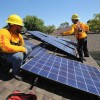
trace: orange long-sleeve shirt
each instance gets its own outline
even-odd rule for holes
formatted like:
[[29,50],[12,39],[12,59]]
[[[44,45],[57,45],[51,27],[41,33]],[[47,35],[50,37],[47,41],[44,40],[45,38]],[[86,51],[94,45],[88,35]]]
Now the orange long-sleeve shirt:
[[[5,53],[26,52],[26,50],[25,47],[23,47],[24,46],[24,41],[23,38],[21,34],[16,35],[9,32],[7,29],[2,29],[0,30],[0,48],[2,50],[2,52],[5,52]],[[15,43],[16,44],[16,43],[19,43],[18,45],[14,45],[12,43]],[[11,43],[11,42],[13,42]]]
[[[87,37],[86,31],[89,31],[89,26],[81,22],[78,23],[78,24],[74,24],[72,25],[70,30],[62,33],[64,34],[62,35],[73,34],[74,33],[76,38],[78,39],[82,39],[86,37]],[[79,32],[77,26],[78,28],[78,26],[79,23],[81,28],[82,26],[82,32]]]

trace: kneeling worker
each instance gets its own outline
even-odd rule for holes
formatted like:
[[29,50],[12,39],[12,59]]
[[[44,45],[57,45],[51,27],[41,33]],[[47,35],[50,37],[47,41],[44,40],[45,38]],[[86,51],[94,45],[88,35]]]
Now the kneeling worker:
[[79,55],[79,59],[82,63],[83,61],[83,53],[84,51],[84,56],[87,57],[89,57],[89,55],[87,47],[87,33],[89,30],[89,26],[79,21],[79,17],[78,14],[73,14],[71,19],[73,23],[73,25],[72,25],[70,30],[65,32],[60,33],[63,35],[71,34],[74,33],[76,38],[78,42],[78,48],[77,48]]
[[12,69],[13,77],[19,80],[22,80],[22,77],[20,75],[20,68],[25,58],[31,53],[32,49],[29,45],[25,45],[24,42],[24,40],[21,34],[20,34],[23,24],[23,20],[20,18],[21,17],[15,14],[11,15],[10,15],[7,20],[6,22],[8,23],[8,28],[6,29],[1,29],[0,32],[0,47],[1,53],[2,51],[4,55],[7,62],[10,62],[12,65]]

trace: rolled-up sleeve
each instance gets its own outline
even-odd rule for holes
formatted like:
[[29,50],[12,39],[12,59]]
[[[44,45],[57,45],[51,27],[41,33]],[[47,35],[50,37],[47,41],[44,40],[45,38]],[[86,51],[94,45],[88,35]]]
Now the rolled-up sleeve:
[[63,35],[69,35],[74,33],[74,26],[72,25],[70,29],[67,31],[63,32]]

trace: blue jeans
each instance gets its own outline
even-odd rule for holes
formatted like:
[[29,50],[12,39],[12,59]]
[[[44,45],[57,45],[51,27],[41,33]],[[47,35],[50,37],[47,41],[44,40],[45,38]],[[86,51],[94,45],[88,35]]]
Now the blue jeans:
[[4,54],[8,63],[9,61],[12,65],[12,71],[13,75],[18,75],[20,72],[20,68],[23,63],[23,62],[28,55],[32,52],[32,49],[29,45],[25,45],[25,47],[27,50],[28,51],[27,54],[22,53],[24,52],[11,53],[6,53]]

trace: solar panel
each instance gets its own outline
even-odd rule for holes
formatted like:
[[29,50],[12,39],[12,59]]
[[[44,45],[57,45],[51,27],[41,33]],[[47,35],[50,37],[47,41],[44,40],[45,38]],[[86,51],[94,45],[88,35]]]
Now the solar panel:
[[47,53],[47,49],[44,49],[46,48],[39,46],[41,45],[35,45],[26,40],[25,39],[25,44],[27,44],[31,46],[32,48],[32,52],[31,53],[25,60],[28,58],[38,56],[36,55],[41,56],[42,56],[42,55]]
[[36,55],[41,56],[43,56],[41,55],[46,54],[47,51],[48,50],[42,47],[38,46],[34,48],[31,53],[31,56],[38,56]]
[[50,38],[51,38],[60,43],[66,46],[67,47],[74,49],[76,49],[76,46],[72,44],[74,44],[75,43],[70,41],[72,40],[66,41],[65,41],[59,38],[52,36],[47,37]]
[[34,44],[29,42],[28,40],[24,40],[25,42],[25,44],[27,44],[32,47],[36,46]]
[[64,38],[60,37],[58,37],[59,39],[67,42],[73,43],[77,43],[77,41]]
[[51,40],[53,39],[48,38],[46,39],[45,40],[45,41],[53,46],[54,46],[68,54],[69,54],[76,57],[76,51],[74,49],[67,47],[65,46],[67,45],[64,45],[56,41]]
[[[47,38],[52,39],[58,42],[63,44],[64,45],[70,47],[68,48],[72,48],[75,49],[76,47],[68,42],[66,41],[64,41],[59,38],[52,36],[48,35],[38,31],[33,31],[35,32],[32,31],[28,31],[30,32],[34,33],[32,34],[39,38],[41,38],[41,40],[43,40]],[[71,40],[67,40],[70,41],[71,43]]]
[[[76,46],[72,44],[77,44],[75,43],[77,42],[72,40],[59,37],[52,36],[38,31],[34,31],[34,33],[33,33],[36,37],[44,39],[46,38],[50,38],[56,40],[56,41],[65,45],[69,47],[70,48],[76,49]],[[31,32],[33,31],[28,31]]]
[[32,32],[34,36],[35,36],[41,39],[42,40],[47,39],[45,38],[50,38],[55,40],[60,43],[64,44],[64,45],[69,47],[70,48],[76,49],[76,48],[73,44],[74,42],[75,44],[75,42],[69,39],[58,38],[58,37],[48,35],[38,31],[33,31],[35,32],[31,31],[28,31],[31,32]]
[[31,34],[38,38],[42,40],[42,41],[47,38],[47,35],[42,35],[42,32],[36,31],[28,31],[29,33],[33,33]]
[[60,50],[61,50],[66,53],[72,56],[76,57],[76,50],[63,44],[56,41],[52,38],[50,38],[50,36],[45,35],[47,36],[41,35],[41,32],[35,31],[28,31],[29,33],[39,38],[43,41],[55,47]]
[[34,32],[39,32],[37,33],[45,37],[49,37],[50,35],[37,31]]
[[85,92],[96,95],[96,96],[100,96],[100,69],[99,69],[95,67],[84,64],[73,60],[71,60],[64,58],[52,55],[53,54],[44,54],[41,56],[37,56],[29,61],[28,63],[22,66],[21,67],[22,70],[25,70],[29,72],[45,78],[49,79],[53,81],[55,81],[66,86],[69,86]]

